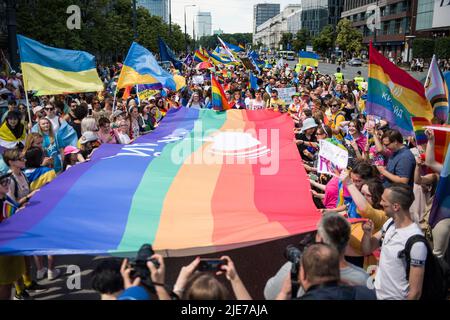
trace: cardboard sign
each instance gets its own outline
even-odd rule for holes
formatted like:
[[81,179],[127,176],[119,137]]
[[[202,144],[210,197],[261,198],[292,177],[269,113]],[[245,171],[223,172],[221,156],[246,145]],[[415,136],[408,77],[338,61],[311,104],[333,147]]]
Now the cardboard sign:
[[335,174],[336,170],[340,171],[346,168],[348,164],[348,151],[341,148],[328,141],[324,140],[320,140],[319,143],[320,148],[318,160],[317,165],[317,169],[319,173],[330,174]]
[[193,84],[200,85],[202,85],[204,83],[204,79],[203,75],[195,75],[197,76],[193,76],[192,79]]
[[290,105],[293,102],[292,95],[296,93],[296,89],[295,87],[291,87],[289,88],[275,88],[278,92],[278,97],[283,100],[285,101],[286,105]]

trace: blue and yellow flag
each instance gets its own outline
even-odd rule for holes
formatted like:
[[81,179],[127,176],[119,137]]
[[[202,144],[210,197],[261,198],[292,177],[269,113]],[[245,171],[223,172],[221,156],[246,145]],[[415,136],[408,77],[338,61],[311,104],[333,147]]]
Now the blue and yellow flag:
[[316,53],[312,52],[305,51],[301,50],[299,54],[299,64],[305,66],[307,66],[318,67],[319,63],[319,57]]
[[95,57],[87,52],[62,49],[50,47],[23,36],[19,35],[17,36],[25,89],[31,91],[44,91],[48,94],[56,94],[103,91],[104,86],[98,75],[96,68]]
[[138,84],[154,84],[159,83],[164,87],[172,90],[176,90],[176,84],[171,74],[163,69],[158,63],[151,52],[137,43],[133,42],[123,65],[120,75],[117,86],[119,89]]

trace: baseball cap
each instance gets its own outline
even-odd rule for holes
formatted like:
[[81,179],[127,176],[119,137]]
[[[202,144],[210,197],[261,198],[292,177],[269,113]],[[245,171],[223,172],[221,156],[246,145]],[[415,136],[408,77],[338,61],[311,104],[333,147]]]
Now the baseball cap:
[[36,114],[41,111],[44,110],[44,107],[39,105],[39,106],[34,107],[32,110],[34,114]]
[[113,117],[117,117],[124,113],[125,112],[121,110],[117,110],[113,113]]
[[97,141],[98,139],[97,135],[93,132],[92,131],[88,131],[84,133],[80,139],[80,144],[87,144],[85,143],[90,142]]
[[79,153],[81,151],[77,148],[72,146],[68,146],[64,148],[64,154],[65,156],[69,154]]

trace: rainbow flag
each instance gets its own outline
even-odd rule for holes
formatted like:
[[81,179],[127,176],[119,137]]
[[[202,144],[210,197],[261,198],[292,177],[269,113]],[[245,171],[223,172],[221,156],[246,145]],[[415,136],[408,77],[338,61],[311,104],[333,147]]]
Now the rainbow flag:
[[0,214],[0,223],[7,219],[11,218],[16,212],[19,207],[19,204],[17,203],[7,195],[4,201],[3,202],[3,206],[2,210]]
[[433,129],[435,138],[435,160],[439,162],[439,163],[443,163],[447,154],[449,149],[450,139],[450,125],[432,125],[426,127],[429,128]]
[[425,95],[425,90],[421,83],[416,80],[405,71],[397,67],[382,55],[373,47],[371,42],[370,47],[370,57],[368,87],[368,92],[366,106],[366,112],[370,115],[376,115],[387,120],[390,126],[397,129],[407,136],[414,135],[411,117],[422,117],[431,120],[433,117],[433,111],[430,104]]
[[449,107],[448,94],[447,87],[445,82],[444,77],[438,66],[435,54],[433,56],[428,73],[425,83],[425,93],[427,98],[430,102],[432,106],[435,118],[443,123],[447,123],[449,114]]
[[104,144],[95,152],[91,161],[74,166],[41,189],[31,200],[27,207],[0,225],[0,254],[11,255],[80,254],[112,254],[124,256],[134,255],[143,243],[151,243],[155,250],[177,256],[208,253],[242,247],[316,230],[316,225],[321,216],[310,197],[299,199],[299,195],[309,195],[310,186],[296,147],[292,142],[294,124],[288,115],[267,111],[231,110],[219,113],[212,110],[180,108],[176,110],[172,108],[156,130],[139,138],[133,145]]
[[212,77],[211,83],[212,91],[212,109],[220,111],[231,109],[231,107],[228,102],[225,95],[224,91],[221,85],[217,79],[213,74]]
[[315,53],[302,50],[299,53],[299,64],[303,66],[307,66],[318,67],[319,63],[319,56]]
[[198,50],[196,50],[194,56],[194,61],[199,62],[205,62],[209,61],[209,58]]
[[21,62],[21,67],[23,74],[24,86],[27,91],[43,91],[48,95],[85,92],[96,92],[104,90],[104,86],[98,75],[94,56],[86,52],[55,48],[47,46],[24,36],[18,35],[17,37]]
[[117,88],[121,89],[129,86],[133,86],[137,84],[160,84],[166,88],[173,90],[176,90],[176,85],[172,75],[160,66],[150,51],[135,42],[134,41],[130,48],[122,68],[118,81]]
[[413,117],[411,118],[416,139],[416,144],[421,145],[427,144],[428,140],[426,135],[425,134],[426,127],[431,125],[431,121],[425,118],[419,117]]
[[449,219],[450,217],[450,160],[450,153],[447,153],[442,171],[440,177],[432,207],[429,218],[429,223],[432,228],[434,228],[438,222],[444,219]]

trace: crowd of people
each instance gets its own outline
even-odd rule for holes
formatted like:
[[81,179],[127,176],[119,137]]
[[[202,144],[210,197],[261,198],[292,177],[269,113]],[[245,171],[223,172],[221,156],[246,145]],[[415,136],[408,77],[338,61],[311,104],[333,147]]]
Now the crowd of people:
[[[317,67],[300,66],[294,69],[284,64],[262,69],[257,76],[257,86],[250,87],[249,71],[242,65],[223,65],[200,71],[193,65],[185,66],[181,72],[186,79],[186,86],[178,91],[161,90],[147,98],[141,98],[133,87],[127,96],[120,92],[114,95],[121,64],[99,67],[98,72],[105,84],[105,92],[47,96],[29,96],[30,110],[26,106],[22,79],[20,73],[0,74],[0,104],[6,102],[0,129],[0,146],[4,149],[0,169],[0,198],[3,210],[0,223],[25,206],[32,196],[58,175],[79,163],[87,161],[101,144],[129,144],[142,135],[153,131],[171,108],[212,109],[211,72],[219,79],[232,109],[267,110],[290,115],[294,123],[293,142],[297,147],[305,169],[309,176],[313,200],[322,215],[314,241],[305,247],[298,261],[289,261],[267,282],[264,292],[265,299],[395,299],[400,300],[421,298],[424,289],[426,266],[432,255],[443,259],[447,251],[450,232],[450,219],[443,219],[431,230],[428,220],[442,165],[434,160],[434,137],[432,129],[427,131],[428,143],[425,148],[415,143],[414,137],[405,137],[383,119],[365,113],[367,83],[360,73],[347,81],[339,69],[334,75],[322,74]],[[128,261],[106,260],[94,270],[92,285],[103,299],[148,299],[150,290],[162,300],[175,298],[191,300],[232,298],[218,277],[223,274],[230,283],[236,299],[252,299],[229,256],[220,257],[223,262],[215,273],[198,272],[199,258],[182,268],[174,287],[165,283],[165,263],[162,256],[155,254],[147,264],[152,286],[141,285],[142,278],[134,277]],[[29,299],[29,292],[39,292],[46,289],[38,283],[45,277],[52,281],[61,275],[61,270],[55,268],[55,257],[20,257],[0,256],[0,299],[9,299],[14,285],[14,299]],[[321,140],[326,140],[346,150],[349,156],[348,168],[332,175],[320,174],[316,168]],[[426,235],[426,240],[413,243],[410,249],[408,262],[397,255],[414,235]],[[295,92],[288,103],[279,97],[279,89],[295,87]],[[370,274],[370,266],[378,266],[375,275]],[[293,267],[298,268],[295,279],[291,279]],[[298,290],[293,290],[292,282],[298,283]],[[365,221],[350,223],[355,217]],[[172,74],[181,73],[171,67]]]

